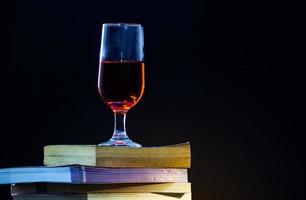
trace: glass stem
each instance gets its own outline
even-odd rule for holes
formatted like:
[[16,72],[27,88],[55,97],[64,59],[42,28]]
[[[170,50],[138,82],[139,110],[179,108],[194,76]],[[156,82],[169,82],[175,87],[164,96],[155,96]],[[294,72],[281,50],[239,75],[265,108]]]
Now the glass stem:
[[120,146],[137,147],[141,147],[141,145],[130,140],[126,132],[126,116],[127,112],[117,111],[118,112],[114,112],[114,130],[112,138],[108,141],[103,143],[100,143],[99,146]]
[[114,140],[118,140],[127,139],[128,137],[126,131],[126,112],[114,112],[114,130],[112,138]]

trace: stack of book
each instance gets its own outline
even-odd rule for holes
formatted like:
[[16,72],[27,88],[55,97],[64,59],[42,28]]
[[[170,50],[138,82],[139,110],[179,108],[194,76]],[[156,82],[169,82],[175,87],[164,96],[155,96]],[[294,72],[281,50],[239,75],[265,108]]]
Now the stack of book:
[[14,200],[123,200],[191,200],[191,185],[188,181],[188,176],[187,169],[190,168],[191,160],[190,143],[181,144],[159,147],[143,147],[139,148],[121,147],[106,147],[75,145],[56,145],[46,146],[44,150],[44,166],[36,167],[25,167],[0,169],[0,184],[12,184],[11,193]]

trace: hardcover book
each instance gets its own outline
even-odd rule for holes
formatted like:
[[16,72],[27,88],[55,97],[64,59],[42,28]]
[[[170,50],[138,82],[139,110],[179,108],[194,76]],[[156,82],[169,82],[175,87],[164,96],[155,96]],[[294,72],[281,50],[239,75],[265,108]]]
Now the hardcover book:
[[155,168],[190,168],[191,162],[191,158],[190,143],[183,143],[181,144],[157,147],[143,147],[139,148],[123,147],[109,147],[81,145],[52,145],[44,147],[44,164],[48,166],[76,165],[74,164],[101,167],[123,167]]
[[191,183],[140,183],[106,184],[70,184],[48,183],[33,183],[31,184],[15,184],[11,186],[11,191],[12,195],[37,194],[76,194],[99,193],[191,193]]
[[96,194],[92,194],[72,195],[52,195],[48,194],[28,195],[18,195],[13,197],[14,200],[191,200],[191,193],[177,194],[168,194],[148,193],[100,193]]
[[75,165],[73,166],[51,167],[28,167],[14,168],[0,169],[0,184],[30,183],[41,182],[65,183],[86,184],[96,184],[119,183],[151,183],[174,182],[188,182],[187,177],[187,169],[174,169],[166,168],[164,169],[158,168],[106,168],[83,166]]

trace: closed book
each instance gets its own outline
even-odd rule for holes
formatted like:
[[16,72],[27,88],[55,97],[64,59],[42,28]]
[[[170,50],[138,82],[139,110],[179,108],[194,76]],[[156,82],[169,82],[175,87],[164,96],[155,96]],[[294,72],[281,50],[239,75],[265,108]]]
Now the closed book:
[[106,168],[83,166],[75,165],[73,166],[49,167],[30,167],[12,168],[0,169],[0,184],[30,183],[40,182],[61,183],[90,184],[97,184],[120,183],[141,183],[184,182],[188,182],[187,177],[187,169],[174,169],[164,168],[166,169],[156,168],[152,169],[148,168]]
[[11,186],[11,191],[12,195],[37,194],[76,194],[99,193],[191,193],[191,183],[134,183],[112,184],[69,184],[47,183],[34,183],[32,184],[15,184]]
[[183,143],[181,144],[157,147],[143,147],[139,148],[127,147],[108,147],[89,145],[55,145],[45,146],[44,151],[44,165],[49,166],[53,166],[72,165],[77,164],[82,165],[102,167],[122,167],[129,168],[127,167],[154,168],[190,168],[191,162],[191,158],[190,143]]
[[15,200],[191,200],[191,193],[175,194],[168,194],[146,193],[96,193],[98,194],[92,193],[94,194],[87,194],[75,195],[71,194],[63,195],[38,194],[21,195],[17,195],[12,198]]

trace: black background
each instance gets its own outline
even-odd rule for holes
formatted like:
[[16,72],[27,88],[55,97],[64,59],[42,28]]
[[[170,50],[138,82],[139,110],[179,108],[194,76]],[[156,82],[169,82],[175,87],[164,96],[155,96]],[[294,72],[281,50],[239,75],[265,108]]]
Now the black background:
[[[104,105],[97,93],[97,74],[102,22],[125,22],[140,23],[144,25],[145,37],[146,87],[144,96],[137,106],[128,113],[127,129],[131,138],[146,146],[171,144],[190,141],[192,148],[192,167],[189,171],[193,189],[193,200],[213,200],[230,199],[237,200],[290,199],[294,198],[296,171],[294,122],[291,111],[295,109],[293,84],[295,80],[292,71],[284,68],[281,54],[280,3],[276,1],[227,1],[223,0],[155,1],[49,1],[28,0],[11,5],[2,30],[6,33],[2,47],[5,51],[4,65],[9,72],[0,74],[5,83],[1,98],[4,102],[1,107],[2,124],[0,151],[0,167],[41,165],[43,157],[43,146],[50,144],[95,144],[110,138],[113,126],[112,111]],[[9,186],[0,186],[0,199],[9,199]]]

